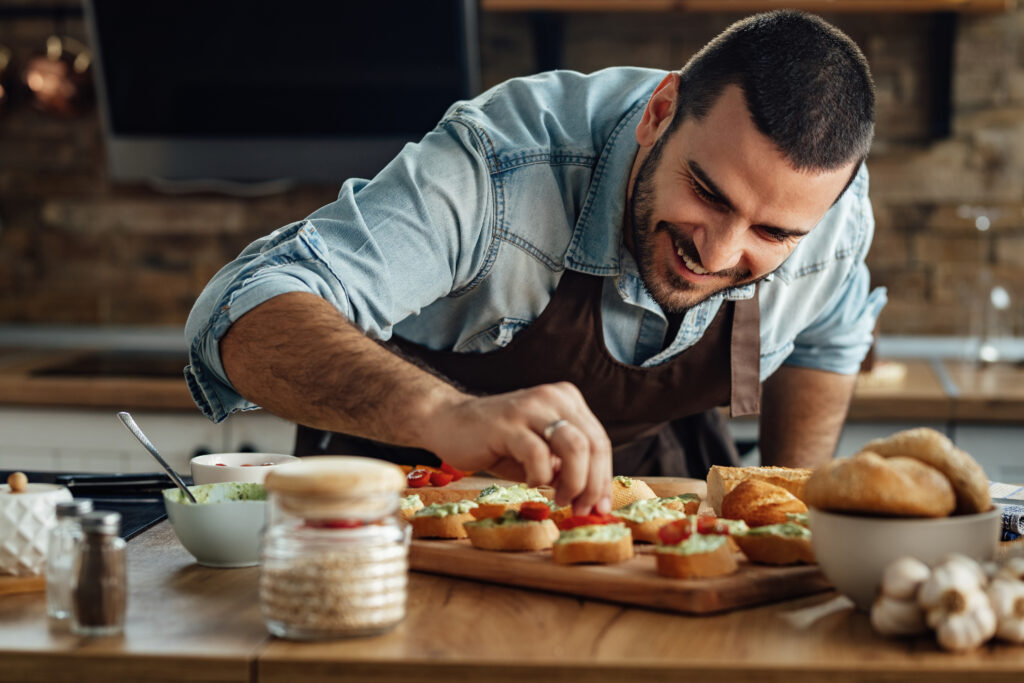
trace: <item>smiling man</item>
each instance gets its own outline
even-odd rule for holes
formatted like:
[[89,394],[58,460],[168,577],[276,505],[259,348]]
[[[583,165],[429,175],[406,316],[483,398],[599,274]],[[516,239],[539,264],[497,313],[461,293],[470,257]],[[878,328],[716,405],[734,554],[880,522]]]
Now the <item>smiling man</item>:
[[704,476],[709,465],[737,462],[718,407],[729,406],[733,415],[761,414],[760,448],[766,464],[810,465],[831,457],[885,292],[870,292],[865,257],[874,231],[863,164],[873,133],[873,88],[865,59],[849,38],[815,16],[775,11],[736,22],[676,72],[621,67],[586,75],[564,71],[508,81],[470,101],[457,103],[420,143],[408,146],[374,180],[347,180],[335,202],[253,243],[215,276],[195,305],[186,330],[192,348],[186,376],[198,406],[215,421],[256,405],[299,423],[296,454],[359,453],[412,464],[434,455],[462,469],[481,469],[556,487],[556,499],[581,511],[608,510],[611,473]]

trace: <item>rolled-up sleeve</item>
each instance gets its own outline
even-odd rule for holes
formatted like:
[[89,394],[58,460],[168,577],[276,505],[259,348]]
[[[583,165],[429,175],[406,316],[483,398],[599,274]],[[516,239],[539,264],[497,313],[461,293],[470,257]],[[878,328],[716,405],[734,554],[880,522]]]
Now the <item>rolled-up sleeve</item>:
[[194,400],[203,413],[218,423],[234,412],[258,407],[239,395],[225,375],[218,344],[233,322],[267,300],[288,292],[310,292],[324,299],[373,339],[389,339],[393,326],[437,299],[473,281],[484,262],[492,231],[493,201],[486,158],[476,136],[465,127],[451,121],[427,135],[420,143],[410,144],[371,181],[353,179],[344,183],[337,200],[308,216],[250,244],[240,255],[217,273],[198,298],[187,321],[185,333],[189,346],[189,364],[184,373]]

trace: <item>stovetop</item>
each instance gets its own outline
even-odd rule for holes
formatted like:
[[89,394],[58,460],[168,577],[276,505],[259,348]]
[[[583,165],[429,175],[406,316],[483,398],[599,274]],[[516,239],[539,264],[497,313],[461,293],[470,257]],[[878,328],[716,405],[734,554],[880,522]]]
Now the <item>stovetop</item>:
[[[166,513],[160,491],[175,486],[165,473],[127,474],[43,472],[26,471],[29,481],[37,483],[54,483],[67,486],[76,499],[92,498],[95,510],[112,510],[120,513],[122,517],[121,537],[127,541],[166,518]],[[0,471],[0,481],[4,481],[13,470]],[[186,484],[192,483],[186,479]]]

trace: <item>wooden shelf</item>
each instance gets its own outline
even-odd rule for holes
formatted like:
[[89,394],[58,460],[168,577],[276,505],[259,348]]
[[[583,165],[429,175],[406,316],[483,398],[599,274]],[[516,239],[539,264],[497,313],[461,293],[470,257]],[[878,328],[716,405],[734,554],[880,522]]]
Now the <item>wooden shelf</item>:
[[912,13],[941,12],[980,13],[1005,12],[1015,7],[1017,0],[792,0],[788,1],[770,0],[481,0],[481,8],[486,11],[501,12],[547,11],[554,12],[664,12],[675,11],[698,12],[755,12],[787,8],[823,13],[856,12]]

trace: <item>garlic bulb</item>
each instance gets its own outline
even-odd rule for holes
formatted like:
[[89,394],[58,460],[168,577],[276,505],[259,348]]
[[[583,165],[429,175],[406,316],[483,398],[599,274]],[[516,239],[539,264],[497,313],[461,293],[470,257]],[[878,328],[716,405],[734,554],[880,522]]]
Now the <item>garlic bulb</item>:
[[997,621],[996,635],[1005,640],[1017,643],[1024,643],[1024,582],[1002,576],[998,576],[988,587],[987,594]]
[[979,565],[968,558],[954,558],[934,568],[929,579],[923,583],[918,592],[918,602],[925,611],[927,624],[936,631],[938,641],[942,647],[951,650],[967,650],[982,644],[994,635],[996,628],[996,617],[983,586],[986,579]]
[[920,634],[927,630],[923,611],[915,600],[894,598],[883,593],[877,597],[872,606],[870,617],[871,624],[877,632],[883,635],[902,636],[908,636]]
[[922,562],[912,557],[903,557],[892,562],[885,570],[882,576],[880,590],[883,595],[900,600],[914,599],[920,586],[930,575],[930,569]]

